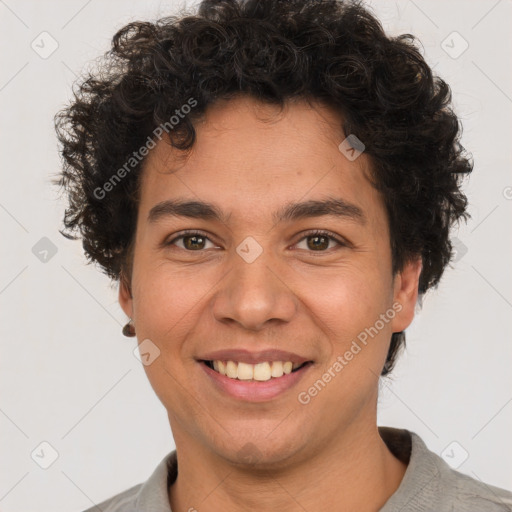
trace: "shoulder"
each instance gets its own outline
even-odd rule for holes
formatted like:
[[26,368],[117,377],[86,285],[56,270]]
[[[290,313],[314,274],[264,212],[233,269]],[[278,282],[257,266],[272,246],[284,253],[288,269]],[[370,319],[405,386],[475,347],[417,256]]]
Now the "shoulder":
[[408,464],[406,472],[398,488],[379,512],[433,512],[512,512],[512,492],[493,486],[455,470],[444,461],[439,455],[428,449],[423,440],[416,433],[403,429],[397,429],[386,427],[379,427],[379,431],[391,452],[399,459]]
[[441,486],[447,499],[453,504],[454,510],[462,512],[471,512],[475,511],[486,512],[512,512],[512,492],[483,482],[453,469],[443,460],[439,457],[437,464],[439,471],[439,477]]
[[143,484],[142,483],[134,486],[102,502],[87,509],[83,512],[96,512],[100,510],[103,512],[136,512],[136,503],[138,496]]
[[177,454],[175,449],[163,458],[146,482],[138,484],[84,511],[85,512],[98,512],[99,509],[103,512],[136,512],[153,510],[163,512],[172,512],[170,508],[168,496],[168,488],[175,480],[177,476]]
[[430,459],[436,475],[434,479],[439,494],[441,509],[460,512],[512,512],[512,492],[489,484],[453,469],[438,455],[428,450],[417,434],[411,433],[413,440],[413,445],[422,445],[420,449],[422,456]]

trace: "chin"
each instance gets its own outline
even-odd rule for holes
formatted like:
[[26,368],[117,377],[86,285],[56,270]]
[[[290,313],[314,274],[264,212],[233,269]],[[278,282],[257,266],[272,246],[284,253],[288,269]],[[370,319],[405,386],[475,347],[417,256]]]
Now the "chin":
[[241,468],[245,467],[253,471],[266,471],[270,470],[274,471],[280,468],[284,468],[295,463],[292,461],[299,449],[297,443],[283,442],[271,445],[266,437],[263,436],[257,440],[241,440],[228,446],[223,449],[219,454],[232,464]]

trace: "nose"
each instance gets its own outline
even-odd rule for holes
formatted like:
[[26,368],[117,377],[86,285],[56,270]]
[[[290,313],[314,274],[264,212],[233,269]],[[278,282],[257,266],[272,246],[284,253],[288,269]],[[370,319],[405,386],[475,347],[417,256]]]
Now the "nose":
[[298,308],[298,300],[292,289],[294,283],[287,283],[284,268],[285,263],[276,261],[270,251],[264,251],[254,261],[248,262],[235,251],[230,262],[230,270],[221,282],[219,290],[213,297],[213,315],[219,322],[228,323],[236,323],[245,329],[255,331],[260,330],[268,324],[285,323],[290,322]]

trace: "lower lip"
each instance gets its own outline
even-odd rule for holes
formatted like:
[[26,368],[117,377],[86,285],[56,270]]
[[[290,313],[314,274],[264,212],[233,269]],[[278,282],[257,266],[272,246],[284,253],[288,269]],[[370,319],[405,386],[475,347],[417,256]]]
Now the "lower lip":
[[260,402],[273,399],[296,385],[313,364],[309,363],[298,370],[278,378],[272,378],[266,381],[247,381],[229,378],[208,367],[204,362],[198,362],[204,371],[218,389],[227,394],[235,398],[247,401],[256,402]]

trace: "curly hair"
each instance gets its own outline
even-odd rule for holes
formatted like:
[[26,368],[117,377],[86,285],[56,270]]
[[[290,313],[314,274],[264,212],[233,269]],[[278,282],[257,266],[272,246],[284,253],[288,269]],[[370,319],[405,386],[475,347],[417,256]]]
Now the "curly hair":
[[[393,274],[402,270],[406,262],[421,256],[422,264],[418,294],[436,286],[453,255],[449,229],[462,218],[467,221],[467,199],[461,189],[462,178],[472,171],[472,162],[459,142],[462,129],[451,107],[451,88],[432,72],[422,56],[415,38],[409,34],[388,38],[378,20],[358,1],[314,0],[203,0],[195,11],[161,18],[155,22],[139,21],[129,23],[114,34],[111,47],[98,62],[98,69],[82,79],[77,91],[73,88],[74,101],[55,115],[55,126],[64,165],[55,183],[66,189],[69,205],[64,214],[64,236],[71,239],[81,238],[87,259],[96,262],[111,279],[128,281],[130,276],[143,158],[103,197],[98,192],[158,128],[194,97],[195,105],[188,115],[180,116],[178,125],[165,129],[173,146],[186,153],[193,147],[196,138],[194,124],[215,101],[243,94],[282,108],[287,99],[318,99],[342,114],[342,131],[363,141],[371,166],[372,184],[382,193],[388,215]],[[389,373],[405,340],[405,332],[393,333],[382,376]]]

